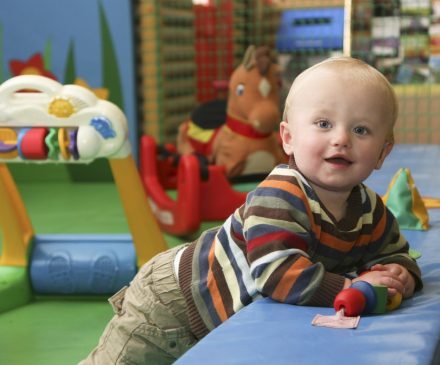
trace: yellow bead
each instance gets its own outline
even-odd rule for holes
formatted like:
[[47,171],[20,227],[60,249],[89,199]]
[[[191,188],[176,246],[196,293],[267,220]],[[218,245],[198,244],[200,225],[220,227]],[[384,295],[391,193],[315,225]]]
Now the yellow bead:
[[386,309],[387,311],[391,311],[397,309],[401,303],[402,299],[402,295],[400,292],[396,292],[398,293],[394,296],[387,299],[387,304]]

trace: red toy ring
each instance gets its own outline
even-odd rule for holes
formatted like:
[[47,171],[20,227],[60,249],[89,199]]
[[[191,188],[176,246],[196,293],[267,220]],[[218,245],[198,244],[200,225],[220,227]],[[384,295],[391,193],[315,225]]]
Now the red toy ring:
[[336,297],[334,303],[334,309],[338,312],[343,308],[345,308],[344,316],[355,317],[359,315],[364,311],[366,304],[366,299],[364,295],[359,289],[350,288],[340,292]]

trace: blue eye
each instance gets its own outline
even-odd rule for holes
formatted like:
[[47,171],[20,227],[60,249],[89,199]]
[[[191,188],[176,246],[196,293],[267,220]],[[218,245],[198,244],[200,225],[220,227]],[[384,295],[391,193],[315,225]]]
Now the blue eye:
[[330,128],[331,126],[329,122],[325,120],[322,120],[318,122],[317,125],[321,128]]
[[236,92],[238,96],[242,96],[242,95],[244,91],[244,86],[243,84],[239,84],[237,87]]
[[354,133],[362,135],[368,133],[368,130],[366,128],[362,127],[358,126],[360,127],[355,127],[354,129]]

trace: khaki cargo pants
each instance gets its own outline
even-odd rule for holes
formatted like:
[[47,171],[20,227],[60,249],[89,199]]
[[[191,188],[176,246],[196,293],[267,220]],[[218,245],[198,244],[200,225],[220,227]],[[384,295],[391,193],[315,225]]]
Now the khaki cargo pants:
[[98,345],[81,365],[125,364],[134,365],[152,364],[156,365],[171,364],[189,349],[196,344],[197,340],[190,328],[186,304],[175,276],[173,264],[176,253],[185,246],[180,246],[159,254],[142,267],[127,289],[126,287],[113,296],[109,301],[116,314],[107,326],[99,341]]

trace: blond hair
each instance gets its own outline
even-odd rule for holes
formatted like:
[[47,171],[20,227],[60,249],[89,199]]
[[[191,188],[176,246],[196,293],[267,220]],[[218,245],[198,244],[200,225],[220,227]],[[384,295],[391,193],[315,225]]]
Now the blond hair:
[[294,80],[286,100],[283,116],[283,120],[287,122],[287,115],[293,103],[293,100],[300,87],[306,82],[308,77],[317,70],[343,71],[344,75],[348,76],[349,80],[365,85],[372,85],[380,88],[387,96],[390,115],[390,131],[387,140],[394,142],[393,129],[397,119],[398,113],[398,101],[394,89],[384,75],[374,68],[358,59],[346,56],[341,57],[331,57],[311,67],[304,71]]

